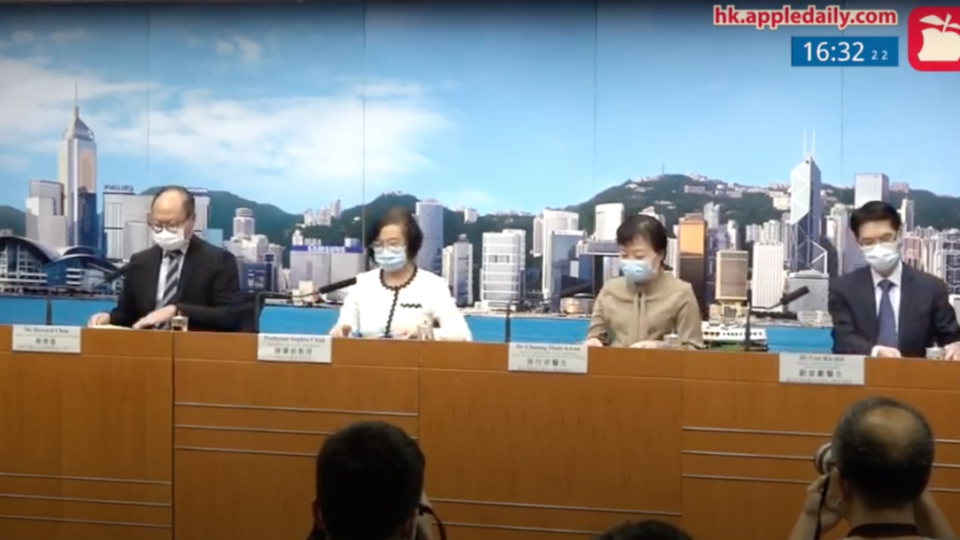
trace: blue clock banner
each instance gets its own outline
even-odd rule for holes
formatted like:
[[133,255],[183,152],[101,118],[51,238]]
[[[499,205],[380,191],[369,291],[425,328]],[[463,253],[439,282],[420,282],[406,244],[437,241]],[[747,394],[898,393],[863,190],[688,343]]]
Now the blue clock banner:
[[869,37],[865,36],[853,37],[826,37],[822,36],[810,37],[795,36],[791,38],[791,65],[795,67],[897,67],[899,63],[899,38],[894,36]]

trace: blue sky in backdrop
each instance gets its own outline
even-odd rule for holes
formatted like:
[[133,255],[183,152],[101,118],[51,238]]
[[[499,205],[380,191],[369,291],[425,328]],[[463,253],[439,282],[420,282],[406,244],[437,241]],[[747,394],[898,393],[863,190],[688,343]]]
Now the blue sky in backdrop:
[[[327,4],[148,8],[132,6],[71,9],[1,8],[0,26],[0,203],[22,208],[29,178],[56,178],[56,144],[70,117],[76,84],[83,118],[97,134],[100,160],[98,184],[132,184],[138,189],[169,182],[220,189],[296,212],[340,198],[348,206],[391,189],[485,210],[533,210],[578,202],[627,178],[667,172],[695,172],[732,182],[761,185],[788,180],[790,170],[802,157],[803,132],[816,131],[816,155],[827,183],[850,184],[856,172],[885,172],[896,181],[946,194],[960,195],[960,73],[917,73],[908,66],[904,27],[848,30],[847,35],[900,35],[900,68],[790,68],[791,35],[839,35],[834,28],[784,28],[774,31],[711,27],[710,9],[567,2],[554,4]],[[876,8],[877,4],[846,2],[848,8]],[[903,25],[909,8],[899,9]]]

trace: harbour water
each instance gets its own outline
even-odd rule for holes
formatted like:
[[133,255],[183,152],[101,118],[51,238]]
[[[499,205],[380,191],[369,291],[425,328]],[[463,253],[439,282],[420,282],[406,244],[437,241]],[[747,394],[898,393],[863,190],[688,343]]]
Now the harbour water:
[[[269,306],[264,309],[261,320],[261,331],[268,333],[307,334],[322,334],[328,332],[336,321],[337,311],[330,309],[311,309],[277,306]],[[572,343],[584,340],[587,324],[585,319],[516,317],[511,319],[512,340],[518,342],[555,343]],[[766,327],[771,352],[829,352],[831,342],[829,329],[794,327]],[[64,298],[53,300],[53,325],[83,326],[92,314],[110,310],[115,303],[108,299],[73,299]],[[43,298],[20,297],[0,297],[0,324],[45,324],[46,302]],[[466,316],[475,341],[490,342],[502,342],[504,338],[504,318],[487,316]]]

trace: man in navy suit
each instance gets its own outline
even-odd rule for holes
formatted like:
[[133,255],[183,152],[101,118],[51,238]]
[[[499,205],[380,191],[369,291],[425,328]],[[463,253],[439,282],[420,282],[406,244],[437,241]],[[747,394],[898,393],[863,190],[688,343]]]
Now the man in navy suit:
[[884,202],[874,200],[853,211],[849,224],[863,252],[868,265],[833,280],[830,285],[828,308],[833,321],[833,352],[837,354],[853,354],[892,358],[905,357],[925,358],[927,348],[935,344],[945,348],[947,360],[960,360],[960,328],[955,311],[950,304],[945,283],[936,277],[903,264],[900,257],[902,221],[896,209]]

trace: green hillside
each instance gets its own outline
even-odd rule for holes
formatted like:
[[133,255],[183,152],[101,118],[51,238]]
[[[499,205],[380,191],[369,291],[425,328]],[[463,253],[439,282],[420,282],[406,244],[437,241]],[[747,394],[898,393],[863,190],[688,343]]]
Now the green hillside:
[[12,230],[14,235],[23,236],[25,233],[25,215],[23,211],[6,205],[0,205],[0,229],[8,229]]

